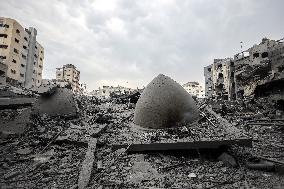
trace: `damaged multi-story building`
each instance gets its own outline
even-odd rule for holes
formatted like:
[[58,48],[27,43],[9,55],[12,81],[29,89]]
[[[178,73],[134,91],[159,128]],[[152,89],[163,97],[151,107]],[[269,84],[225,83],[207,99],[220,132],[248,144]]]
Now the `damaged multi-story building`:
[[260,44],[254,46],[242,52],[235,55],[233,59],[215,59],[214,63],[204,68],[206,98],[238,99],[250,96],[265,96],[270,95],[283,99],[284,79],[284,48],[283,39],[277,40],[272,40],[265,38],[263,38]]
[[233,59],[229,58],[224,58],[226,59],[214,59],[214,63],[204,68],[205,84],[205,97],[208,98],[214,98],[231,99],[233,96],[234,87],[234,83],[232,82],[234,77],[234,64]]
[[62,68],[56,68],[56,84],[57,84],[62,87],[68,85],[66,84],[70,84],[73,92],[77,93],[81,90],[79,82],[80,78],[80,71],[72,64],[66,64],[65,66],[64,64]]
[[44,50],[42,46],[38,43],[36,38],[37,34],[37,30],[31,27],[27,29],[21,26],[16,20],[8,18],[0,17],[0,57],[5,65],[8,67],[6,73],[7,77],[6,79],[8,84],[15,85],[20,85],[29,88],[41,85],[43,65],[44,54]]

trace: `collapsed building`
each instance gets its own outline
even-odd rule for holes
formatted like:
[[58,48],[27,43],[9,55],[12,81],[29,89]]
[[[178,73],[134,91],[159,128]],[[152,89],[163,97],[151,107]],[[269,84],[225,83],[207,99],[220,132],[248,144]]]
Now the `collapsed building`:
[[208,98],[216,98],[231,99],[233,96],[234,87],[234,83],[232,82],[234,77],[234,63],[232,59],[231,58],[227,58],[225,59],[214,59],[214,63],[204,68],[205,81],[205,97]]
[[262,97],[271,95],[277,99],[283,99],[283,75],[284,66],[283,62],[284,54],[284,46],[282,40],[284,39],[276,40],[272,40],[265,38],[263,38],[261,43],[250,48],[249,49],[235,55],[234,58],[220,59],[214,59],[214,63],[204,68],[206,98],[235,100],[233,99],[240,99],[251,96]]

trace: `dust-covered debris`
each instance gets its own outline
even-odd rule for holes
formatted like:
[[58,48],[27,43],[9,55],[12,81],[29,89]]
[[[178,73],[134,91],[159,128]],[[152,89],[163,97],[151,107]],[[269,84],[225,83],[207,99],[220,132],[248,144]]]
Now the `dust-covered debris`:
[[[230,102],[226,101],[212,101],[197,103],[200,110],[200,120],[189,127],[185,125],[174,129],[146,131],[133,127],[134,109],[127,103],[122,103],[113,98],[107,100],[84,96],[74,96],[77,107],[78,117],[71,117],[51,116],[47,114],[32,114],[24,131],[20,136],[8,134],[1,138],[0,175],[4,175],[0,179],[1,188],[78,188],[78,180],[88,149],[88,140],[97,138],[96,151],[92,153],[94,162],[88,167],[91,171],[88,187],[93,188],[237,188],[280,188],[284,186],[283,175],[281,175],[281,162],[283,162],[283,127],[281,126],[283,119],[281,110],[275,111],[274,106],[269,104],[265,99]],[[238,136],[252,137],[253,147],[228,146],[219,148],[212,152],[205,152],[197,149],[194,153],[187,151],[155,151],[144,153],[136,153],[132,154],[127,152],[128,146],[123,149],[114,149],[113,144],[131,144],[140,140],[146,143],[150,143],[162,141],[175,142],[185,139],[189,141],[223,139],[237,138],[227,127],[238,129]],[[9,120],[18,116],[19,109],[5,109],[1,114],[1,119]],[[273,164],[274,169],[256,169],[247,163],[263,163],[268,161],[267,168]]]

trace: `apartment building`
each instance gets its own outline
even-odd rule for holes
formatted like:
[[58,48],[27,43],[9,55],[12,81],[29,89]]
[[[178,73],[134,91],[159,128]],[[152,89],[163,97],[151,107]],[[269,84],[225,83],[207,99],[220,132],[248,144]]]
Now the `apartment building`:
[[135,90],[133,89],[121,86],[118,85],[117,87],[111,86],[107,86],[99,87],[99,89],[91,92],[90,94],[94,96],[108,98],[113,94],[117,95],[128,94],[132,93]]
[[79,82],[80,78],[80,73],[74,65],[70,64],[66,64],[65,66],[64,64],[62,68],[57,68],[56,71],[56,78],[57,84],[62,85],[66,85],[66,82],[70,84],[73,92],[77,93],[81,90]]
[[7,83],[14,85],[21,85],[27,88],[30,88],[34,86],[38,86],[41,85],[44,54],[44,50],[42,46],[36,41],[37,31],[36,29],[31,27],[27,29],[20,25],[16,20],[9,18],[0,17],[0,58],[4,61],[2,62],[8,66],[7,73]]
[[205,92],[203,86],[201,85],[197,82],[187,82],[187,83],[182,85],[182,86],[187,92],[193,96],[197,97],[198,98],[205,98]]

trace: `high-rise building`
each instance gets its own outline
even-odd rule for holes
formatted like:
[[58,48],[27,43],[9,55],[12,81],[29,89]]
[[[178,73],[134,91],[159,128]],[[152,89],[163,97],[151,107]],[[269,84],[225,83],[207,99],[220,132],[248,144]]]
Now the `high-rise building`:
[[4,61],[2,62],[8,66],[7,75],[7,82],[13,85],[21,85],[27,88],[30,88],[34,86],[38,86],[41,85],[44,54],[44,50],[42,46],[36,41],[37,31],[36,29],[31,27],[27,29],[21,26],[16,20],[8,18],[0,17],[0,58]]
[[80,77],[80,73],[74,65],[70,64],[66,64],[65,66],[64,64],[62,68],[57,68],[56,71],[56,78],[57,84],[65,84],[66,82],[70,84],[73,92],[78,93],[80,90],[80,86],[79,81]]

